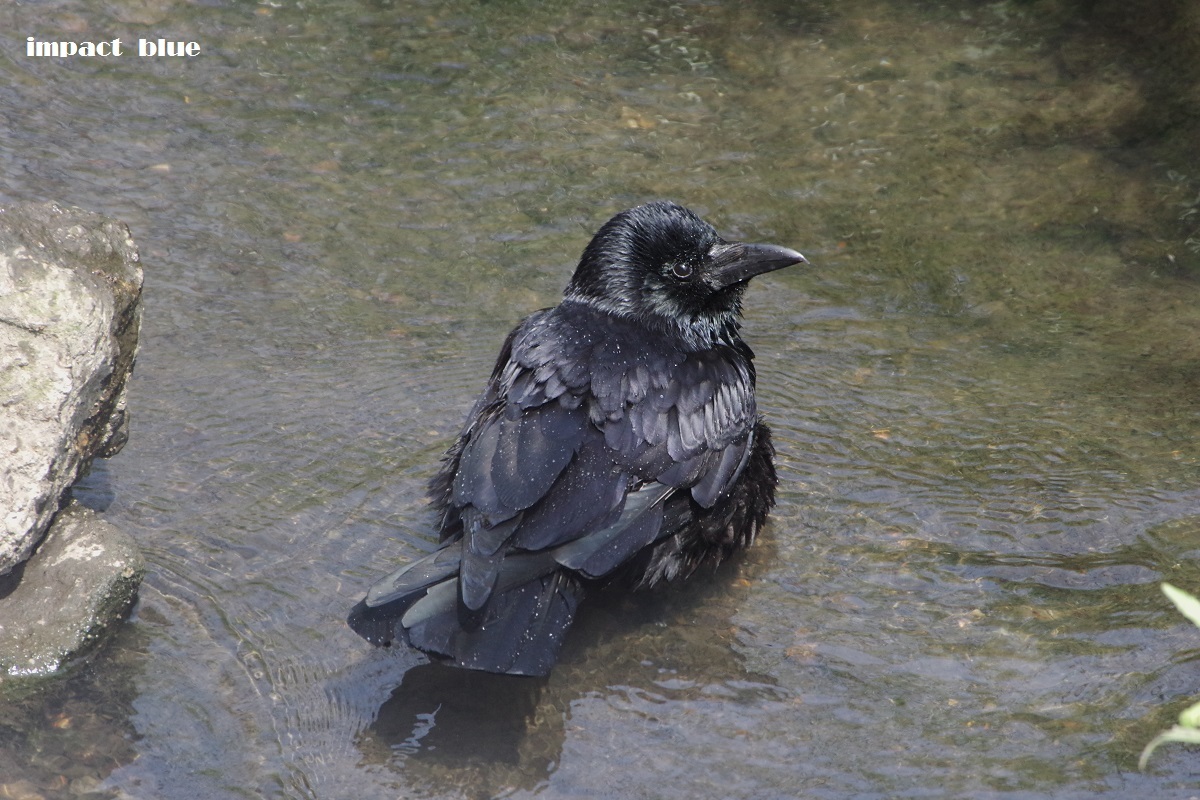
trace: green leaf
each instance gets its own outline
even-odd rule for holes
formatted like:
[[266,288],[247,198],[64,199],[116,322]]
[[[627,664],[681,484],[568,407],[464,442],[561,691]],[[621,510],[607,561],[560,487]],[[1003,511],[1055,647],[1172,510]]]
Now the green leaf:
[[1171,742],[1190,744],[1200,744],[1200,729],[1176,726],[1156,736],[1144,749],[1139,760],[1139,769],[1144,770],[1152,752],[1161,744]]
[[1179,724],[1187,728],[1200,728],[1200,702],[1197,702],[1179,714]]
[[1174,604],[1180,612],[1200,628],[1200,601],[1187,592],[1179,589],[1164,581],[1161,585],[1162,591]]
[[[1200,744],[1200,703],[1195,703],[1179,714],[1179,724],[1158,735],[1146,745],[1139,759],[1139,769],[1144,770],[1152,753],[1159,745],[1170,742],[1190,744]],[[1186,592],[1164,581],[1161,585],[1162,591],[1181,613],[1200,628],[1200,600]]]

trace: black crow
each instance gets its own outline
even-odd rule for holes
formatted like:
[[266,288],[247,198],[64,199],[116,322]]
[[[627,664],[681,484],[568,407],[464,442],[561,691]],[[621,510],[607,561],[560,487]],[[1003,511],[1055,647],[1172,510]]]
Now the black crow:
[[605,223],[586,248],[560,304],[525,317],[504,342],[489,381],[430,486],[442,547],[378,581],[351,613],[349,623],[363,637],[381,646],[398,639],[461,667],[500,673],[547,675],[587,586],[621,577],[637,588],[688,575],[704,562],[716,563],[753,541],[774,503],[776,478],[770,432],[756,410],[753,352],[739,335],[742,296],[752,276],[806,261],[800,253],[780,246],[726,242],[696,213],[662,200],[626,210]]

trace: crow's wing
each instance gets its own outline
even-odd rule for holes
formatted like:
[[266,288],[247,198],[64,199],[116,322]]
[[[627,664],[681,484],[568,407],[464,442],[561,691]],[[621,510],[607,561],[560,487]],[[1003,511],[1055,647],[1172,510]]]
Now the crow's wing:
[[712,507],[738,476],[752,445],[752,432],[757,416],[749,357],[735,347],[721,346],[704,351],[663,357],[651,353],[623,370],[599,370],[590,387],[596,401],[592,421],[603,433],[607,447],[638,474],[680,488],[690,488],[693,499],[705,508]]
[[502,578],[505,556],[515,552],[554,551],[556,562],[594,578],[608,573],[660,536],[663,502],[675,491],[688,488],[697,504],[711,508],[738,477],[751,449],[756,413],[749,348],[724,346],[689,354],[631,322],[575,305],[565,314],[562,306],[532,315],[514,331],[446,469],[449,486],[444,517],[462,547],[459,596],[469,610],[480,611]]
[[752,353],[742,344],[691,353],[631,322],[577,306],[539,312],[522,323],[505,342],[492,375],[431,488],[435,506],[441,510],[444,547],[380,580],[351,615],[351,626],[377,644],[401,637],[420,649],[447,655],[462,665],[495,671],[546,674],[583,592],[578,576],[598,578],[609,574],[659,539],[677,532],[679,516],[666,503],[686,490],[698,506],[712,507],[737,480],[755,443]]

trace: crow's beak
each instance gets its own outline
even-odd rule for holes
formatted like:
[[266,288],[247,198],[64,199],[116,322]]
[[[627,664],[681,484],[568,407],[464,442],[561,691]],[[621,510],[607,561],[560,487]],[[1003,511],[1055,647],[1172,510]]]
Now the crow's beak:
[[785,247],[767,244],[748,244],[735,242],[718,244],[711,251],[714,267],[712,274],[719,286],[723,288],[746,281],[757,275],[794,265],[807,262],[803,255],[796,251]]

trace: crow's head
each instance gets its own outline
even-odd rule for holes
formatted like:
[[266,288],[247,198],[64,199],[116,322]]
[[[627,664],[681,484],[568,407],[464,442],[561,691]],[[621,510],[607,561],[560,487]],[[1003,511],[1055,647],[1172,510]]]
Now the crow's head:
[[607,222],[589,243],[565,292],[566,299],[584,302],[612,313],[638,318],[656,327],[661,324],[702,335],[736,326],[742,296],[750,277],[805,261],[801,253],[779,246],[725,242],[710,225],[686,208],[668,201],[658,201],[623,211]]

